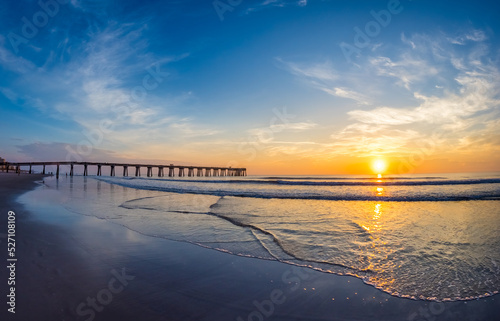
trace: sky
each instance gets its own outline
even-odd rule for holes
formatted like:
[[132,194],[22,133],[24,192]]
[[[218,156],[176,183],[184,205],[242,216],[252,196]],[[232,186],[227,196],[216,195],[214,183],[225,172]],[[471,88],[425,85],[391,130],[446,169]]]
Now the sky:
[[20,0],[4,2],[0,10],[0,155],[10,161],[89,161],[246,167],[249,174],[362,174],[372,172],[370,164],[381,159],[388,163],[387,172],[392,174],[455,172],[500,171],[500,4],[496,1],[409,1],[234,0],[176,1]]

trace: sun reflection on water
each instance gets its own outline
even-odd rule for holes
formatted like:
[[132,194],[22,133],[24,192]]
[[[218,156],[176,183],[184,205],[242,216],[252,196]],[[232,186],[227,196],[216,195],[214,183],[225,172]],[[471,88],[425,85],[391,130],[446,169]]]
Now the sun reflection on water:
[[383,206],[379,203],[375,205],[375,210],[373,211],[377,214],[374,214],[373,218],[375,219],[373,220],[378,220],[380,218],[381,214],[381,206]]
[[[372,211],[366,213],[365,219],[361,225],[366,232],[369,233],[369,241],[359,247],[360,253],[360,261],[364,266],[366,271],[372,271],[376,273],[370,277],[369,282],[377,285],[377,287],[384,289],[388,289],[395,280],[386,273],[395,268],[389,257],[394,251],[387,243],[384,237],[384,233],[387,228],[383,221],[388,219],[384,218],[383,203],[376,202],[371,204]],[[385,189],[379,186],[377,189],[377,195],[382,195]]]

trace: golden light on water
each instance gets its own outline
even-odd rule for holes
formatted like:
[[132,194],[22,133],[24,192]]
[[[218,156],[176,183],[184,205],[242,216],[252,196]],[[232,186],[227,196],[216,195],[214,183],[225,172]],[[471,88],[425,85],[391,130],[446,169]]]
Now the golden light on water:
[[373,218],[376,222],[376,220],[380,219],[381,215],[381,210],[382,204],[378,203],[377,203],[374,210],[375,214],[374,213]]

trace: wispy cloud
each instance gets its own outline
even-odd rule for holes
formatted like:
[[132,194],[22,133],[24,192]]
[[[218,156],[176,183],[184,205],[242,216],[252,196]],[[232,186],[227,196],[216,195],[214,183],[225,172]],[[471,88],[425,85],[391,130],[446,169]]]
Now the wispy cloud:
[[277,56],[276,61],[283,67],[288,71],[296,76],[308,78],[312,80],[327,81],[332,81],[338,79],[338,73],[334,69],[330,61],[326,61],[322,63],[310,64],[301,64],[292,62],[288,62]]
[[295,132],[296,133],[306,131],[315,128],[318,124],[311,122],[288,122],[290,123],[274,124],[267,127],[262,127],[250,129],[247,131],[250,135],[255,136],[257,141],[264,143],[269,143],[274,141],[276,134],[283,133],[287,134]]
[[484,31],[475,29],[474,29],[464,34],[459,35],[455,37],[447,37],[448,40],[453,44],[460,45],[464,45],[468,42],[470,41],[475,42],[480,42],[484,41],[488,38],[487,37]]
[[421,101],[418,107],[405,109],[385,107],[379,107],[369,111],[357,110],[347,112],[352,118],[360,122],[368,124],[401,125],[423,122],[434,124],[442,124],[457,123],[460,119],[474,116],[476,113],[494,108],[500,103],[496,96],[499,93],[498,82],[500,78],[497,70],[492,74],[468,74],[455,79],[461,86],[459,94],[449,93],[441,97],[431,96],[431,97],[416,93],[414,97]]
[[15,105],[24,107],[29,108],[36,108],[43,111],[47,111],[48,108],[44,102],[39,98],[35,98],[31,96],[24,93],[20,94],[9,88],[0,87],[0,92],[9,100]]
[[317,126],[317,124],[312,122],[297,122],[293,123],[289,122],[291,123],[275,124],[270,126],[270,129],[274,131],[282,131],[286,130],[293,131],[302,131],[307,130],[313,128]]
[[[352,110],[347,113],[354,122],[333,134],[332,138],[345,154],[356,152],[361,155],[369,155],[389,153],[409,154],[417,141],[430,141],[439,142],[439,148],[447,150],[458,149],[465,144],[478,143],[477,136],[487,135],[494,139],[500,135],[499,129],[493,130],[492,124],[497,122],[500,105],[500,73],[498,67],[488,59],[482,59],[485,45],[482,41],[486,39],[481,32],[475,32],[461,37],[472,38],[479,43],[465,52],[457,52],[441,43],[448,41],[448,37],[427,41],[428,48],[420,48],[418,53],[412,52],[403,53],[397,62],[387,57],[370,58],[370,64],[376,68],[376,76],[391,76],[406,89],[410,90],[412,84],[436,76],[438,69],[446,70],[447,74],[455,74],[454,84],[450,84],[438,94],[431,95],[420,92],[412,92],[417,102],[416,106],[403,108],[386,106],[365,110]],[[437,63],[429,53],[437,53],[435,46],[440,46]],[[445,53],[452,64],[441,63],[441,58]],[[405,38],[404,41],[414,43],[411,39]],[[420,35],[416,42],[423,37]]]
[[36,67],[34,63],[20,56],[14,54],[10,51],[6,49],[6,40],[4,36],[0,35],[0,66],[8,70],[23,74],[29,72],[35,71]]
[[[219,134],[221,131],[202,124],[174,108],[190,99],[191,95],[165,92],[165,86],[170,80],[169,70],[171,65],[189,56],[187,53],[167,56],[157,56],[149,51],[149,44],[144,34],[147,28],[145,21],[122,24],[111,21],[103,28],[88,28],[85,42],[79,39],[69,41],[72,53],[69,60],[61,62],[57,57],[53,57],[54,66],[47,66],[42,70],[29,61],[14,56],[0,46],[0,64],[8,66],[20,75],[19,81],[8,88],[0,88],[0,92],[15,104],[27,108],[37,108],[48,116],[54,118],[63,117],[73,122],[73,128],[78,128],[82,140],[86,139],[86,133],[91,133],[95,136],[102,136],[97,145],[93,146],[93,151],[104,149],[123,151],[143,148],[145,142],[162,145],[186,143],[194,139]],[[112,130],[105,133],[100,132],[103,119],[113,124]],[[29,68],[30,73],[20,77]],[[75,6],[84,5],[74,1]]]
[[302,7],[307,6],[307,0],[266,0],[256,5],[249,6],[249,7],[245,9],[244,14],[248,14],[263,10],[268,8],[277,7],[294,6],[298,6]]
[[367,96],[348,88],[336,85],[338,82],[342,80],[341,74],[333,68],[333,64],[329,61],[318,63],[301,64],[297,63],[284,61],[282,58],[276,58],[280,66],[308,85],[320,90],[330,95],[353,100],[362,105],[366,105],[370,104],[370,100]]
[[180,136],[188,137],[211,136],[220,133],[220,132],[221,131],[208,128],[202,128],[201,126],[195,125],[192,124],[186,121],[187,122],[178,122],[172,123],[169,127],[174,130],[179,132]]
[[[136,151],[146,148],[144,142],[153,149],[161,150],[165,144],[177,144],[201,139],[212,136],[216,140],[221,131],[176,113],[164,106],[171,104],[176,98],[163,99],[165,105],[159,105],[154,91],[148,91],[146,97],[142,100],[133,99],[132,92],[136,86],[141,86],[147,68],[157,64],[164,73],[168,70],[168,64],[186,58],[186,54],[177,56],[159,57],[149,53],[148,48],[149,44],[143,36],[148,27],[146,20],[135,23],[120,24],[110,21],[105,28],[90,28],[84,41],[75,42],[70,38],[65,38],[63,48],[72,52],[66,62],[55,54],[48,59],[43,71],[32,73],[23,82],[23,88],[37,88],[33,95],[40,94],[45,98],[40,102],[49,107],[48,114],[59,114],[72,119],[83,132],[98,132],[100,121],[104,119],[112,120],[114,126],[112,132],[106,134],[101,145],[95,147],[94,150],[107,149]],[[276,61],[285,69],[299,79],[320,90],[333,96],[352,100],[361,105],[369,104],[368,97],[354,89],[339,83],[339,74],[329,59],[317,64],[290,62],[277,57]],[[302,134],[318,128],[318,124],[313,122],[296,122],[284,124],[276,124],[266,128],[256,128],[246,131],[251,135],[264,137],[270,131],[277,135],[271,139],[273,146],[266,146],[273,152],[297,153],[306,156],[306,151],[322,149],[327,150],[329,146],[311,141],[304,141]],[[305,1],[264,1],[261,6],[307,5]],[[14,86],[2,92],[17,104],[22,91]],[[28,68],[37,69],[27,60],[25,64]],[[80,9],[83,4],[75,1],[73,4]],[[59,52],[62,57],[69,52]],[[6,60],[17,58],[7,56]],[[51,62],[59,62],[51,67]],[[168,75],[164,81],[168,83]]]
[[[455,51],[456,45],[444,34],[431,35],[417,34],[409,37],[402,35],[401,41],[409,45],[400,51],[366,58],[364,62],[360,61],[363,72],[351,72],[347,78],[344,72],[335,71],[339,67],[330,62],[322,63],[299,64],[278,60],[285,69],[306,84],[334,96],[353,100],[363,106],[375,105],[373,95],[383,92],[382,99],[394,103],[347,111],[351,123],[330,135],[331,143],[309,145],[273,140],[273,152],[302,155],[306,151],[319,155],[325,155],[329,149],[340,155],[372,156],[379,155],[400,155],[411,154],[420,142],[432,142],[439,151],[465,152],[480,149],[477,144],[482,144],[491,150],[500,149],[500,144],[492,148],[492,142],[500,142],[500,127],[495,128],[500,112],[500,73],[497,65],[487,58],[488,49],[487,38],[482,31],[473,30],[457,37],[471,42],[472,46]],[[394,102],[389,88],[393,88],[398,96],[407,93],[403,104],[399,99]],[[375,85],[366,91],[366,78]]]
[[331,89],[329,88],[322,88],[320,89],[334,96],[350,99],[351,99],[357,102],[362,105],[370,105],[369,98],[362,94],[346,88],[345,88],[336,87]]
[[397,79],[397,83],[409,90],[413,83],[425,81],[432,77],[436,76],[438,73],[438,69],[425,60],[413,57],[409,54],[403,54],[399,60],[395,61],[388,57],[377,57],[371,58],[369,62],[374,69],[377,75],[393,77]]
[[395,153],[402,154],[409,153],[413,150],[409,145],[410,141],[424,137],[415,130],[407,129],[399,129],[391,128],[386,125],[377,125],[377,126],[355,123],[338,132],[331,135],[332,145],[337,154],[354,155],[362,157],[369,157],[378,155],[391,154]]

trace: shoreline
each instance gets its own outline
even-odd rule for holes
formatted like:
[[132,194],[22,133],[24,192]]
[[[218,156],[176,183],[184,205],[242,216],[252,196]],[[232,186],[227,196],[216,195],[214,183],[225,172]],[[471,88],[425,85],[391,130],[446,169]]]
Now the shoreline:
[[[427,320],[422,311],[437,320],[454,320],[461,318],[480,320],[493,320],[499,305],[494,296],[478,300],[438,303],[394,297],[363,283],[355,277],[341,276],[291,266],[285,263],[238,256],[205,248],[192,244],[145,236],[119,225],[91,216],[83,216],[62,210],[56,204],[52,207],[40,207],[34,214],[16,201],[17,197],[35,188],[35,181],[45,176],[34,174],[0,174],[0,196],[2,216],[0,233],[6,233],[6,215],[9,210],[15,211],[17,216],[16,238],[18,263],[16,291],[16,315],[8,314],[9,320],[136,320],[301,320]],[[96,297],[105,303],[95,309],[86,299]],[[2,269],[0,282],[5,283],[8,277],[6,269]],[[118,291],[107,304],[108,289]],[[2,258],[7,257],[6,243],[2,242]],[[2,317],[7,310],[3,303]],[[123,281],[120,287],[116,280]],[[115,278],[113,287],[109,287]]]

